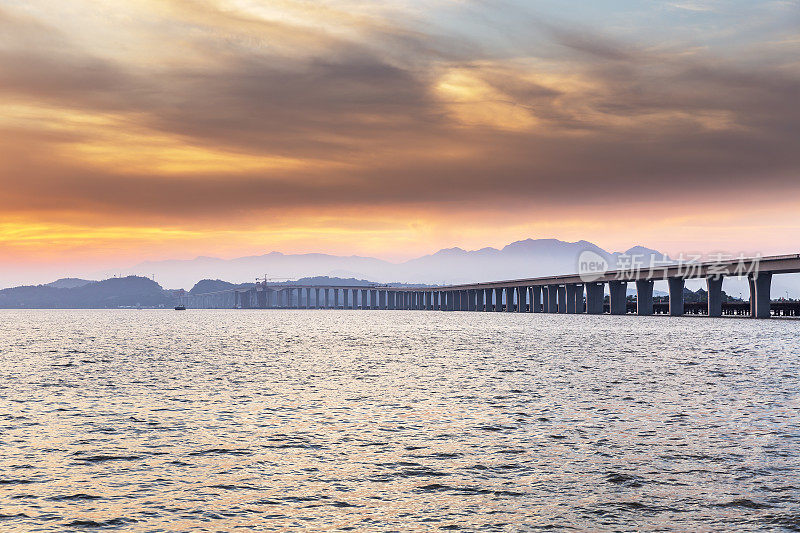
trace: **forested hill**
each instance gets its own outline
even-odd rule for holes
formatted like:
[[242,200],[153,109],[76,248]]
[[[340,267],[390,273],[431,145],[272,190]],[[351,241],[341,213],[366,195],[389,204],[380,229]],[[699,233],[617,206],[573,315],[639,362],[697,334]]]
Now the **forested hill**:
[[130,276],[121,278],[113,278],[101,281],[92,281],[78,286],[68,287],[45,285],[16,287],[0,290],[0,308],[108,308],[131,307],[171,307],[177,303],[177,291],[165,290],[157,283],[145,277]]

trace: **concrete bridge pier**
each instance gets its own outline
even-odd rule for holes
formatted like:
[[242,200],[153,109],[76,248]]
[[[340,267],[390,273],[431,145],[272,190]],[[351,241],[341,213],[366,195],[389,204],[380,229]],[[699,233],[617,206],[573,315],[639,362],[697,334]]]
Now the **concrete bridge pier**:
[[750,280],[751,292],[750,298],[751,304],[751,316],[757,318],[770,318],[771,314],[770,309],[770,296],[772,273],[759,272],[756,274],[749,276]]
[[498,312],[502,311],[503,307],[502,302],[502,289],[498,288],[493,289],[494,297],[494,304],[493,311]]
[[516,307],[516,311],[520,313],[527,312],[527,287],[521,286],[517,286],[514,291],[517,304]]
[[388,291],[387,291],[381,290],[383,291],[379,291],[379,309],[385,310],[389,308],[387,303],[388,297]]
[[584,295],[584,284],[576,284],[576,298],[575,303],[576,309],[576,313],[581,314],[586,313],[586,309]]
[[568,314],[577,314],[578,284],[567,284],[565,289],[566,291],[566,307],[565,312]]
[[547,288],[547,313],[558,313],[558,285],[549,285]]
[[476,303],[476,310],[481,312],[485,311],[485,291],[482,289],[478,289],[475,291]]
[[603,315],[603,300],[605,297],[605,284],[594,281],[594,282],[586,283],[586,312],[592,315]]
[[637,300],[637,315],[647,316],[653,314],[653,294],[654,282],[651,280],[636,280]]
[[529,289],[530,308],[530,312],[537,313],[541,312],[541,304],[542,286],[531,286]]
[[669,302],[669,316],[682,316],[684,313],[684,292],[685,280],[682,278],[673,277],[675,278],[668,278]]
[[265,290],[265,308],[271,308],[275,307],[275,302],[276,291],[269,289]]
[[627,282],[618,280],[609,281],[610,303],[610,313],[613,315],[624,315],[627,311]]
[[558,313],[563,314],[567,313],[566,300],[566,286],[559,285],[557,286],[558,302]]
[[718,317],[722,316],[722,292],[723,276],[706,277],[707,284],[708,302],[708,317]]
[[515,292],[513,287],[506,287],[504,291],[505,295],[506,303],[505,312],[514,312],[514,292]]

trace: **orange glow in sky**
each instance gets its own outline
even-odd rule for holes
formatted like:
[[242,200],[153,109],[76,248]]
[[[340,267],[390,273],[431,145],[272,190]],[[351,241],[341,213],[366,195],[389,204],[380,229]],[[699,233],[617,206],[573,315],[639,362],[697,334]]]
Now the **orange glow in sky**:
[[[474,2],[346,1],[131,0],[99,3],[86,0],[58,3],[37,0],[0,5],[0,275],[61,266],[86,270],[122,267],[150,259],[187,258],[202,255],[230,258],[272,251],[370,255],[398,261],[452,246],[474,249],[529,238],[586,239],[612,251],[642,245],[666,251],[756,250],[766,254],[798,251],[800,196],[800,70],[796,4],[789,2],[690,10],[679,5],[627,7],[597,1],[567,13],[545,1],[533,12],[525,2],[510,2],[502,14]],[[596,25],[601,10],[609,24]]]

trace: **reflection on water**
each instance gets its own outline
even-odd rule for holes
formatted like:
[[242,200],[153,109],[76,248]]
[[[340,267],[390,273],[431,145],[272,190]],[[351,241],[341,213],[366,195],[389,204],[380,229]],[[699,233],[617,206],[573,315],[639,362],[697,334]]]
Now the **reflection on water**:
[[129,311],[0,311],[0,531],[57,531],[100,527],[130,531],[183,530],[206,531],[251,530],[458,530],[510,531],[573,527],[577,529],[788,530],[800,528],[800,420],[798,354],[800,321],[379,311]]

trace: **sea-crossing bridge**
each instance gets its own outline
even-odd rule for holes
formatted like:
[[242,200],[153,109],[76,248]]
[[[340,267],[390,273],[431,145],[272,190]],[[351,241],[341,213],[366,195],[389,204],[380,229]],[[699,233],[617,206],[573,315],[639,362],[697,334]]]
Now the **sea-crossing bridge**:
[[[688,312],[716,317],[724,315],[747,315],[758,318],[767,318],[776,314],[800,317],[800,304],[771,303],[770,292],[773,275],[800,272],[800,254],[767,257],[741,258],[724,261],[673,263],[652,266],[611,270],[584,270],[579,274],[429,287],[377,285],[304,285],[293,283],[271,284],[258,281],[254,286],[209,293],[183,296],[180,302],[188,308],[299,309],[353,309],[560,313],[573,314],[578,313],[622,315],[630,312],[640,315],[665,314],[678,317]],[[729,304],[722,301],[722,282],[725,277],[748,277],[750,292],[749,304]],[[702,307],[684,304],[684,284],[687,279],[705,279],[709,298]],[[669,293],[668,304],[655,303],[653,296],[654,281],[667,280]],[[636,285],[636,303],[627,300],[628,284]]]

